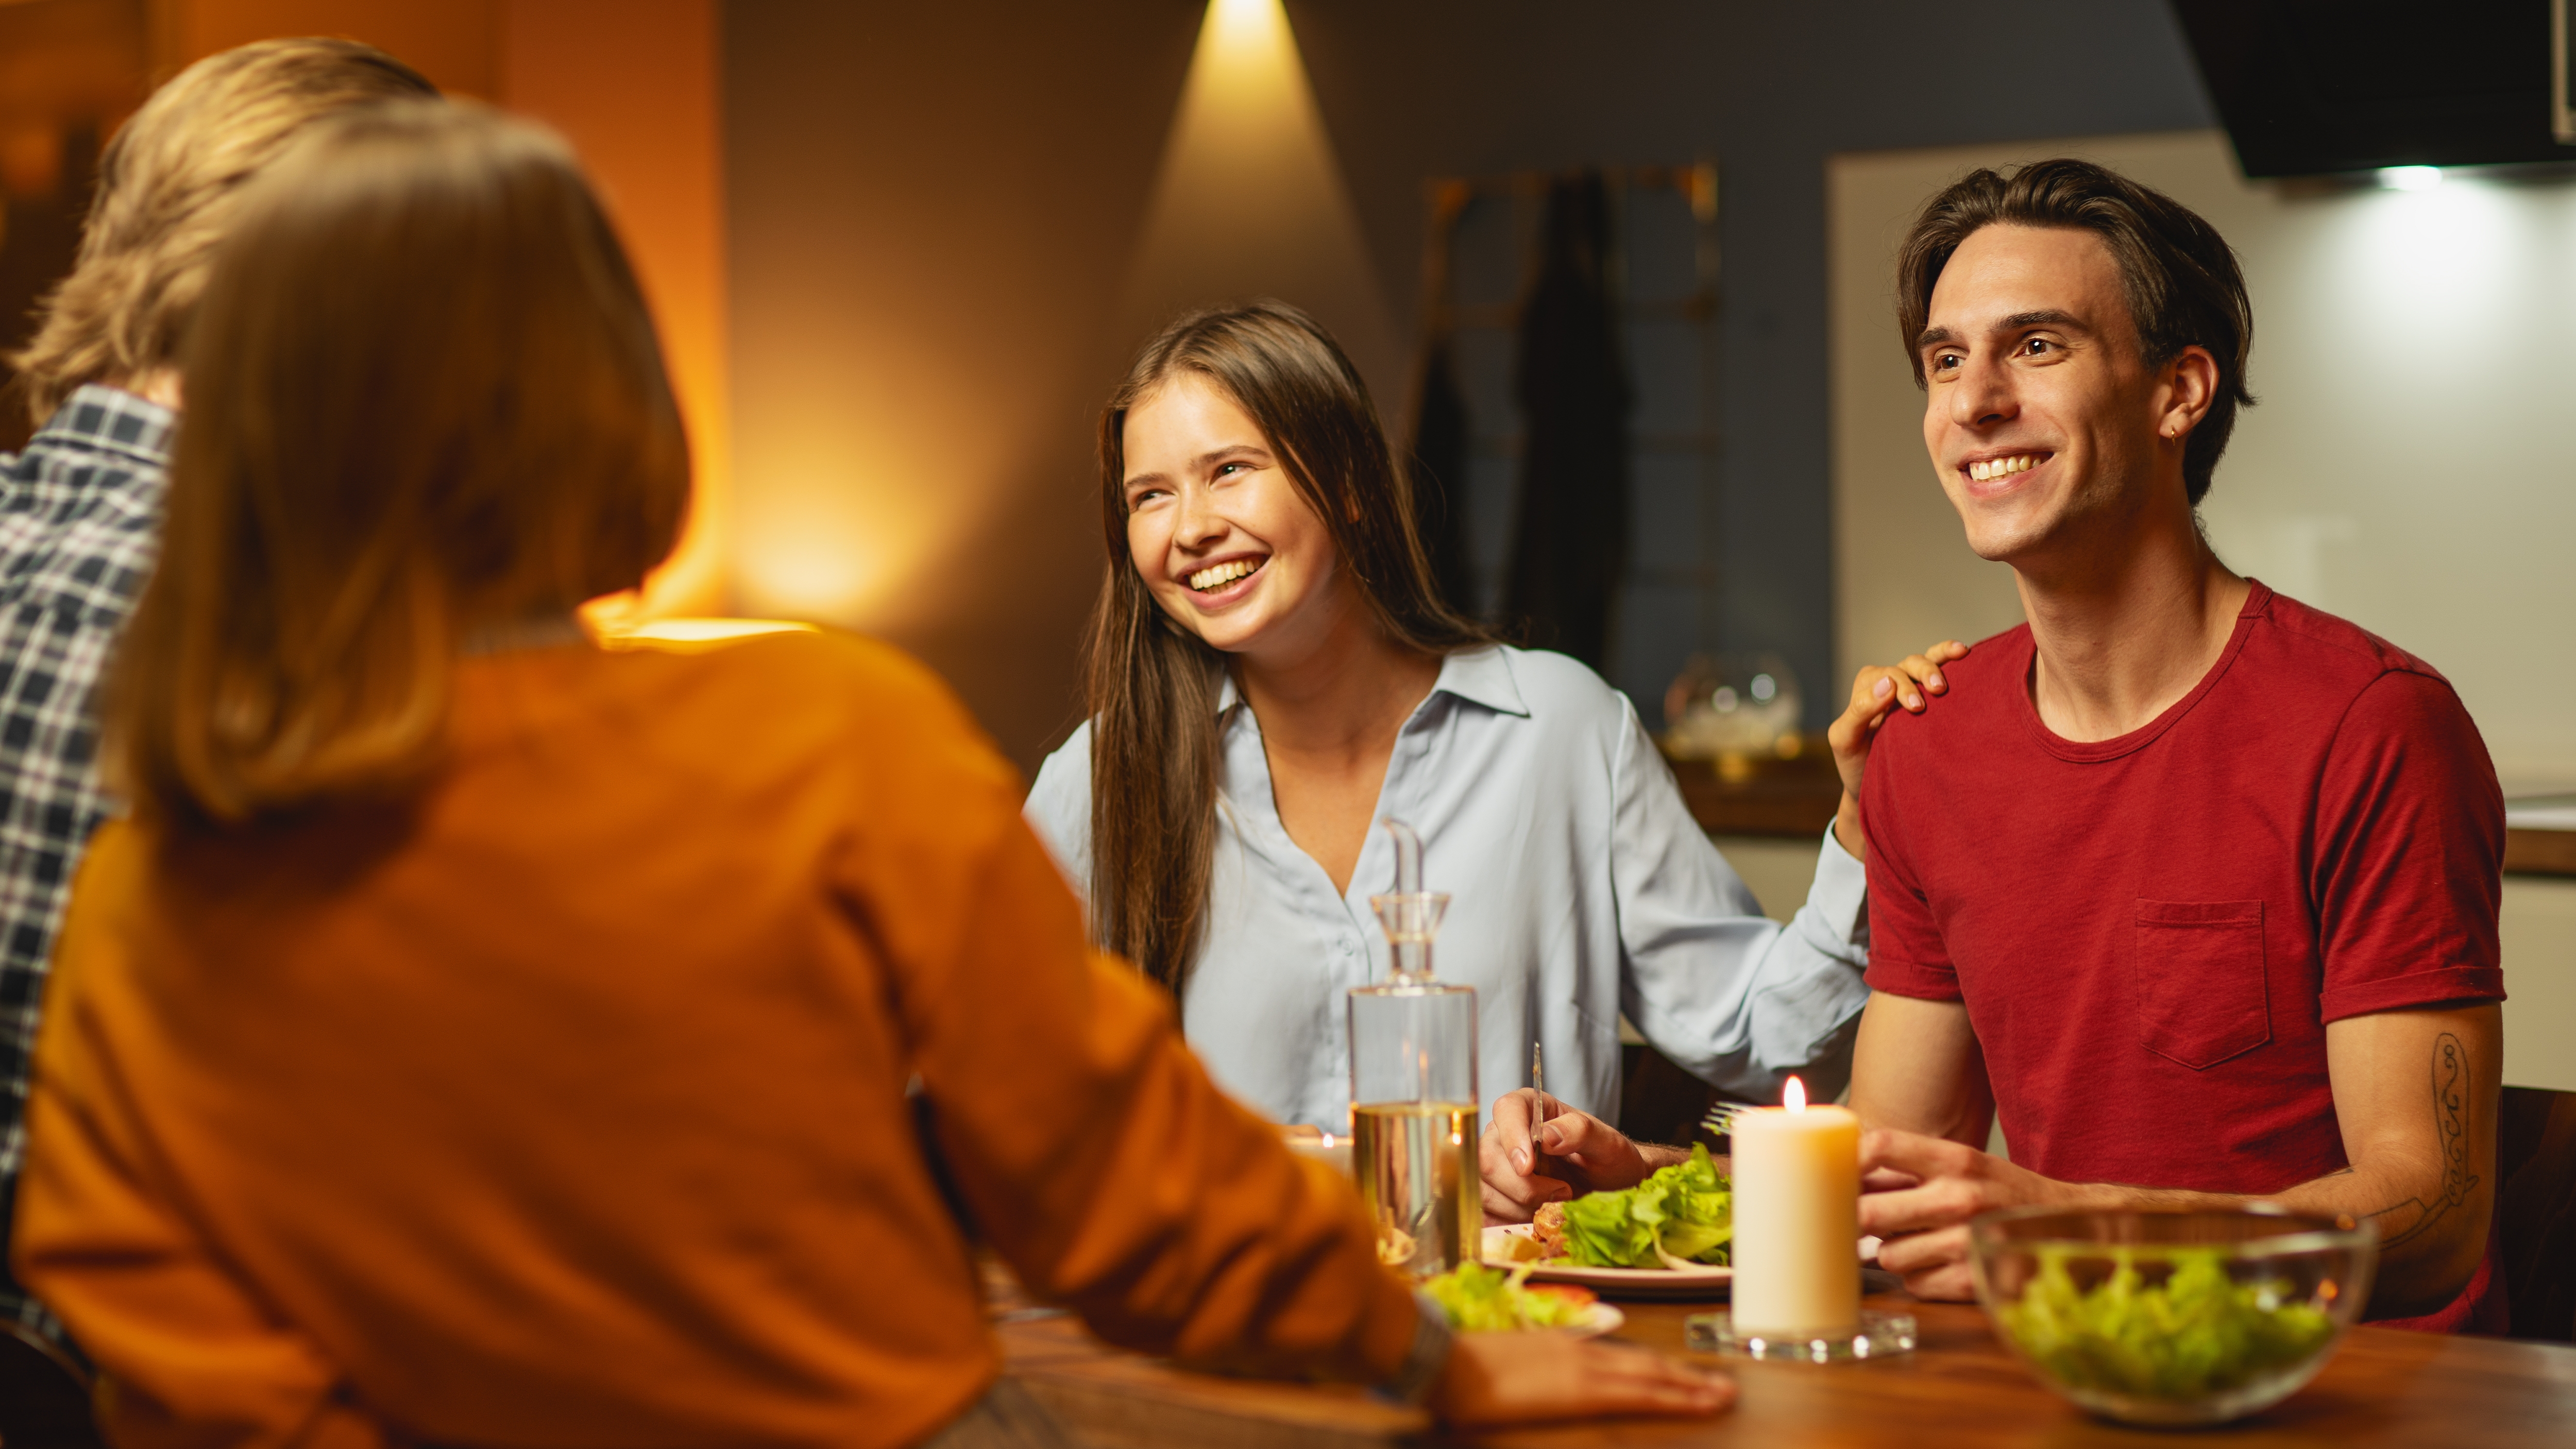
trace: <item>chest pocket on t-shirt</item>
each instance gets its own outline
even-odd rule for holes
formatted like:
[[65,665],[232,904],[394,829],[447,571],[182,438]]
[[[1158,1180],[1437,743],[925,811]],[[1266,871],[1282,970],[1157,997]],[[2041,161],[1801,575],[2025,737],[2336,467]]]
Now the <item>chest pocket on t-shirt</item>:
[[2261,901],[2182,903],[2139,899],[2133,934],[2131,973],[2139,1040],[2147,1049],[2193,1069],[2205,1069],[2270,1041]]

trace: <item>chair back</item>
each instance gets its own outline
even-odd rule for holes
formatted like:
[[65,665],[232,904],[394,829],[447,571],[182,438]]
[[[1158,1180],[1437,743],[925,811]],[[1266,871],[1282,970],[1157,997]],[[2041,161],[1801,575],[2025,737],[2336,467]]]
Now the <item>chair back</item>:
[[2512,1337],[2562,1342],[2576,1341],[2576,1093],[2506,1086],[2501,1100],[2498,1169],[2502,1185],[2499,1209],[2500,1253],[2510,1305]]
[[0,1323],[0,1444],[9,1449],[99,1449],[101,1442],[93,1422],[88,1376],[74,1360],[40,1335],[14,1322]]

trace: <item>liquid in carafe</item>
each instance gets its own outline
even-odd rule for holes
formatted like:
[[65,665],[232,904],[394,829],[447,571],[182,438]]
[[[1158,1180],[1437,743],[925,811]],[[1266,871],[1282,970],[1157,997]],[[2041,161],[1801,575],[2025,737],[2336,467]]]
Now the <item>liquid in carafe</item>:
[[1363,1195],[1376,1226],[1379,1257],[1390,1267],[1415,1276],[1431,1276],[1474,1258],[1482,1221],[1480,1179],[1474,1156],[1478,1114],[1473,1104],[1408,1102],[1357,1106],[1354,1110],[1354,1159]]
[[1398,856],[1396,890],[1371,899],[1391,943],[1394,968],[1386,982],[1350,989],[1347,1000],[1352,1089],[1355,1176],[1377,1226],[1379,1255],[1388,1265],[1418,1277],[1433,1275],[1475,1260],[1481,1231],[1481,1182],[1475,1159],[1479,1116],[1476,1078],[1477,1016],[1473,989],[1434,981],[1431,973],[1431,946],[1449,897],[1421,890],[1421,844],[1408,825],[1389,821]]

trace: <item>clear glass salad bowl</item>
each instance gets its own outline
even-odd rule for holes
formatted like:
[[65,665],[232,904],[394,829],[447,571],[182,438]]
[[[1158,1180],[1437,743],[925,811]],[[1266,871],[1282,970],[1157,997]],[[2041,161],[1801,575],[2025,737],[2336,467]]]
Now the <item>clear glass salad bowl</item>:
[[2121,1421],[2152,1425],[2213,1425],[2266,1409],[2302,1387],[2317,1373],[2368,1299],[2377,1260],[2377,1230],[2366,1222],[2265,1208],[2176,1211],[2074,1211],[2045,1207],[1998,1211],[1975,1218],[1970,1228],[1976,1291],[2000,1338],[2049,1386],[2084,1409]]

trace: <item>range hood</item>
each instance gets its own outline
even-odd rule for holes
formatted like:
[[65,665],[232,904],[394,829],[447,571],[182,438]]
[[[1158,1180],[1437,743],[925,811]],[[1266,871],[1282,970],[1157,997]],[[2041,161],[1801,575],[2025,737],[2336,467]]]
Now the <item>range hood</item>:
[[2565,125],[2570,0],[2173,0],[2173,6],[2248,177],[2309,176],[2412,165],[2477,165],[2576,162],[2576,146],[2559,139]]

